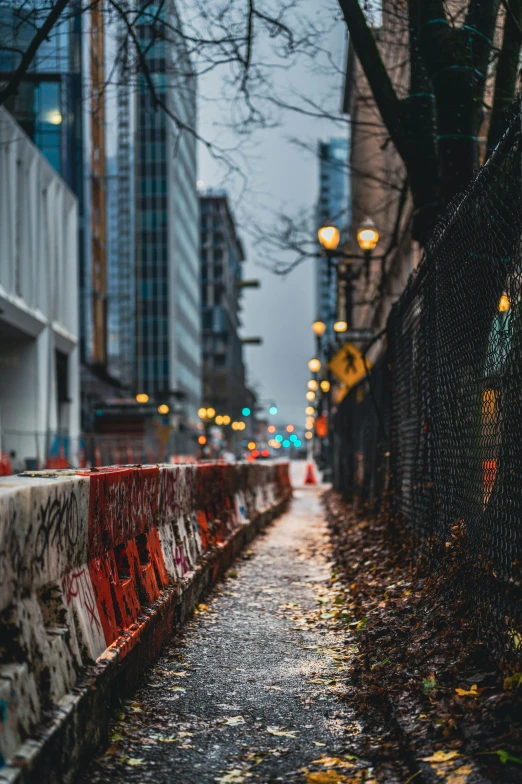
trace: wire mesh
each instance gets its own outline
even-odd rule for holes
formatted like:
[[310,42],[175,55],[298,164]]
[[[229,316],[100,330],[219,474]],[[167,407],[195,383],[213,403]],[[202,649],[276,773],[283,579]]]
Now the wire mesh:
[[[465,193],[453,202],[436,230],[419,267],[390,314],[387,332],[387,350],[382,365],[390,366],[387,377],[379,366],[372,371],[373,387],[379,389],[380,405],[387,412],[385,432],[376,450],[377,408],[361,409],[355,414],[357,389],[351,391],[339,409],[335,426],[338,431],[336,449],[346,453],[336,459],[335,485],[350,500],[368,497],[376,507],[386,498],[389,508],[404,525],[415,551],[426,554],[433,568],[446,574],[449,593],[468,602],[470,611],[476,614],[482,636],[490,640],[499,653],[522,651],[522,301],[520,116],[515,117],[501,143]],[[387,482],[361,489],[356,477],[357,461],[372,464],[363,476],[390,475]]]

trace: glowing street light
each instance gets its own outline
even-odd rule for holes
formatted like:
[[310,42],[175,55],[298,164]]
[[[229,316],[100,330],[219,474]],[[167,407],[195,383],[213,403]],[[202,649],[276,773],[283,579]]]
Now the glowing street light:
[[335,251],[339,245],[340,239],[340,233],[338,228],[329,222],[318,230],[318,238],[321,245],[326,251]]
[[140,393],[136,395],[136,401],[139,403],[146,403],[150,400],[148,394],[144,393]]
[[307,401],[312,402],[315,400],[315,394],[313,391],[309,391],[306,393],[306,397]]
[[321,390],[326,393],[327,392],[330,390],[331,386],[330,382],[327,380],[322,380],[320,384]]
[[380,235],[376,229],[374,222],[367,216],[363,221],[357,232],[357,241],[362,251],[370,251],[374,250],[379,240]]
[[311,440],[309,439],[313,438],[313,433],[311,431],[307,431],[306,433],[305,431],[305,437],[307,440]]
[[211,408],[208,408],[206,411],[206,418],[211,419],[212,419],[215,417],[216,413],[215,409]]
[[305,410],[305,414],[306,414],[309,416],[313,416],[315,413],[315,408],[312,406],[307,406]]
[[346,321],[342,320],[338,321],[336,321],[333,326],[334,331],[337,333],[341,333],[345,332],[348,328],[348,325]]
[[503,293],[500,298],[498,305],[498,311],[501,312],[507,312],[510,308],[510,302],[509,298],[506,293]]
[[308,382],[308,389],[312,390],[313,391],[317,391],[319,385],[316,379],[310,379]]
[[199,408],[198,413],[198,417],[202,419],[205,419],[207,415],[207,409],[205,408]]
[[169,406],[165,404],[162,404],[158,406],[158,412],[163,415],[165,415],[169,413]]
[[314,333],[317,337],[322,337],[324,334],[326,330],[326,325],[323,321],[319,320],[316,321],[312,323],[312,329]]
[[318,372],[321,368],[321,364],[320,360],[316,358],[312,358],[308,363],[308,367],[311,372]]

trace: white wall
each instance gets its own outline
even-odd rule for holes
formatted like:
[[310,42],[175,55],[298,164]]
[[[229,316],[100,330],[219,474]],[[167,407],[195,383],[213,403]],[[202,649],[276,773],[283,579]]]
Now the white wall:
[[62,435],[69,435],[71,449],[70,460],[76,463],[79,438],[78,290],[77,202],[70,190],[5,109],[0,106],[0,451],[16,450],[18,458],[37,457],[44,461],[49,446],[57,432],[59,415],[55,352],[59,350],[68,357],[68,392],[71,402],[61,408]]

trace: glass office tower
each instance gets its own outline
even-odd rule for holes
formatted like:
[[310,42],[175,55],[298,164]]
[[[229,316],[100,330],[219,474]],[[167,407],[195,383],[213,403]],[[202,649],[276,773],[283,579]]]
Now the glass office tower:
[[[188,131],[180,131],[173,117],[189,128],[196,128],[196,81],[183,40],[174,38],[172,31],[179,23],[173,3],[166,3],[160,8],[154,4],[148,5],[138,29],[139,40],[146,50],[148,63],[157,92],[167,111],[157,107],[145,78],[141,77],[137,98],[135,138],[136,248],[136,346],[137,372],[136,389],[181,411],[181,432],[186,434],[185,444],[178,443],[178,450],[193,450],[198,423],[197,412],[201,402],[201,337],[199,271],[199,208],[196,186],[197,170],[195,137]],[[161,25],[156,14],[171,21],[164,36],[157,35]],[[155,18],[154,30],[146,21]]]
[[[82,146],[83,142],[81,96],[81,17],[73,17],[55,26],[48,39],[41,44],[16,94],[7,100],[6,107],[16,119],[23,129],[79,198],[82,188]],[[0,42],[15,49],[26,50],[34,34],[34,26],[38,21],[39,8],[36,4],[31,14],[25,4],[15,5],[0,5]],[[17,68],[20,58],[19,52],[0,48],[0,82],[4,81]]]

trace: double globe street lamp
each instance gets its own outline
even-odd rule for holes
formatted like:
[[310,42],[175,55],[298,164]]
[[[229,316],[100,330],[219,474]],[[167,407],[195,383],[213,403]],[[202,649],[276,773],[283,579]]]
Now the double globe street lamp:
[[[332,267],[336,273],[336,313],[328,314],[328,322],[333,317],[333,330],[336,336],[340,336],[347,331],[352,319],[352,299],[354,283],[364,269],[367,285],[370,281],[371,265],[372,260],[383,259],[383,256],[377,257],[372,255],[380,239],[380,235],[372,219],[366,216],[357,230],[356,237],[362,255],[352,254],[349,249],[338,251],[342,233],[334,223],[328,221],[318,229],[318,239],[322,249],[322,257],[326,256],[328,267],[328,281],[331,281]],[[322,442],[322,457],[329,473],[331,458],[331,438],[330,433],[332,412],[331,387],[331,375],[329,369],[326,376],[320,384],[321,391],[326,399],[326,411],[328,426],[326,443]],[[324,355],[328,362],[336,347],[328,338],[326,348],[321,345],[326,331],[326,322],[318,320],[311,325],[317,340],[317,348],[319,356]],[[320,360],[310,360],[309,369],[313,372],[318,372],[321,366]],[[352,262],[355,258],[363,262],[355,272],[352,266]],[[315,400],[315,392],[309,392],[306,399],[310,401]],[[312,367],[312,362],[318,362],[318,368]]]

